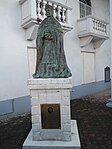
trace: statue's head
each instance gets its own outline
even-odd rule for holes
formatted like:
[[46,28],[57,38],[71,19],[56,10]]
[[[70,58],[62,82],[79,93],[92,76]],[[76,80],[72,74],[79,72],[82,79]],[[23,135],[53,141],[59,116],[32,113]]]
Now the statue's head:
[[53,10],[52,6],[51,6],[47,4],[45,8],[46,12],[46,16],[49,17],[49,16],[53,16]]

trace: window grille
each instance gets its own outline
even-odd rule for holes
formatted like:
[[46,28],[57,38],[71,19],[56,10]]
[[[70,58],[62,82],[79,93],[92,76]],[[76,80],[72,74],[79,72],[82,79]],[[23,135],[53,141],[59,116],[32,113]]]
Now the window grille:
[[91,1],[89,0],[78,0],[81,2],[89,6],[91,6]]
[[80,14],[80,18],[85,17],[92,14],[92,9],[90,0],[79,0]]

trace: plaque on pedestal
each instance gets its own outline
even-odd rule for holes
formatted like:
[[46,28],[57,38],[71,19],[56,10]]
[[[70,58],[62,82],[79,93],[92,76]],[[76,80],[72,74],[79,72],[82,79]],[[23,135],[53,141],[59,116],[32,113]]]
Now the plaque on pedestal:
[[41,117],[42,125],[42,129],[61,129],[61,125],[60,112],[60,104],[41,104]]

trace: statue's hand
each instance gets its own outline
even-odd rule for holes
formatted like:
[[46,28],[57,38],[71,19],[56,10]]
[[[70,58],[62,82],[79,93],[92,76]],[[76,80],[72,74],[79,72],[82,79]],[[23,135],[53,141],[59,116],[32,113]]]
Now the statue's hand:
[[52,40],[53,39],[52,35],[48,32],[44,34],[44,38],[47,39]]

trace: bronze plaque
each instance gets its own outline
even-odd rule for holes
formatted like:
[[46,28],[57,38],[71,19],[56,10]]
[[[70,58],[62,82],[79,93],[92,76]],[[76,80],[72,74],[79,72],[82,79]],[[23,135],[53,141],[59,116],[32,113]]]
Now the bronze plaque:
[[41,104],[41,115],[42,129],[61,129],[61,125],[60,114],[60,104]]

